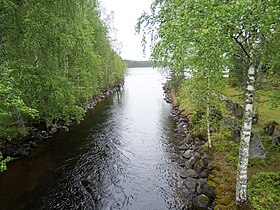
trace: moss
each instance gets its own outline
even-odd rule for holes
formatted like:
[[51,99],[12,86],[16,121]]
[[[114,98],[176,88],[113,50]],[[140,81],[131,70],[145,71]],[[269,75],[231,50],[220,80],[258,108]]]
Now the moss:
[[217,203],[218,204],[223,205],[228,207],[229,204],[232,203],[232,198],[229,196],[224,196],[224,197],[220,199]]
[[226,206],[222,205],[216,205],[214,208],[214,210],[228,210],[228,208]]
[[216,183],[210,180],[208,180],[207,183],[208,186],[211,187],[216,188]]

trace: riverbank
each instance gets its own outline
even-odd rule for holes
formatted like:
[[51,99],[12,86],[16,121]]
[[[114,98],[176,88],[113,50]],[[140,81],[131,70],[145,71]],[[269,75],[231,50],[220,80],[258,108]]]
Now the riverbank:
[[[249,167],[248,170],[248,196],[249,202],[245,209],[277,209],[280,207],[279,198],[280,194],[279,187],[280,180],[279,147],[279,125],[277,121],[279,118],[279,107],[272,110],[269,107],[268,99],[263,92],[261,100],[266,102],[264,103],[257,102],[256,106],[258,111],[255,118],[253,136],[251,140]],[[242,118],[243,109],[241,103],[238,99],[238,95],[241,94],[241,91],[229,89],[227,96],[231,99],[222,108],[220,114],[220,120],[212,127],[211,134],[213,144],[213,148],[209,150],[205,146],[201,145],[210,158],[209,163],[212,172],[209,174],[207,183],[214,191],[216,196],[212,207],[217,210],[224,209],[238,209],[235,205],[235,190],[237,169],[240,132],[240,125]],[[178,108],[181,115],[186,116],[189,120],[189,127],[196,127],[192,123],[195,113],[195,111],[187,96],[180,93],[174,94],[168,100],[173,102]],[[201,132],[200,137],[206,139],[206,135]],[[255,140],[260,143],[253,149]]]
[[215,192],[215,188],[208,183],[212,183],[211,182],[210,178],[214,171],[215,167],[209,163],[213,161],[213,158],[207,150],[206,151],[203,145],[207,142],[202,138],[197,136],[192,133],[191,126],[187,115],[184,114],[176,102],[174,95],[168,86],[168,82],[163,86],[165,97],[165,101],[172,104],[173,108],[172,114],[171,114],[177,125],[177,129],[183,131],[185,134],[185,138],[180,147],[181,155],[181,163],[179,163],[182,169],[180,175],[181,180],[180,189],[184,196],[183,201],[186,208],[197,209],[213,209],[214,202],[216,197]]
[[[50,138],[59,131],[67,131],[67,127],[62,120],[60,125],[56,127],[49,128],[44,125],[35,125],[34,129],[31,133],[24,137],[20,139],[12,140],[7,142],[6,145],[1,145],[0,151],[1,151],[4,158],[9,157],[9,162],[19,159],[19,158],[28,156],[32,150],[36,148],[41,142],[45,141]],[[123,86],[123,81],[114,86],[110,89],[107,89],[103,91],[98,95],[91,100],[85,103],[82,107],[85,113],[94,108],[97,104],[99,102],[103,100],[114,93],[120,91]],[[75,123],[75,119],[72,119],[72,124]]]

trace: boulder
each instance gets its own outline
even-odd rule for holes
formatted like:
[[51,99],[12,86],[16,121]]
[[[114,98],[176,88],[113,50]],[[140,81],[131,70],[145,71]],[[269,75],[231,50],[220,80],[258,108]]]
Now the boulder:
[[199,180],[194,178],[189,177],[183,182],[186,187],[192,192],[194,193],[196,191],[196,187],[198,183]]
[[207,179],[201,179],[201,180],[198,185],[197,188],[197,193],[202,194],[204,194],[211,198],[215,198],[215,190],[214,188],[207,185]]
[[242,107],[242,106],[237,103],[233,103],[233,107],[232,112],[234,116],[240,119],[244,118],[243,117],[243,111],[244,111]]
[[239,141],[241,136],[241,128],[242,130],[241,126],[237,125],[234,127],[234,128],[233,132],[232,137],[234,141]]
[[279,146],[280,144],[280,129],[278,128],[277,127],[274,131],[272,138],[272,144]]
[[265,123],[264,131],[269,135],[273,135],[275,129],[277,125],[280,125],[278,123],[274,121],[270,121],[270,122]]
[[201,195],[196,196],[194,199],[193,203],[194,207],[205,208],[203,209],[207,208],[208,205],[210,200],[208,196],[203,194],[199,194]]
[[257,131],[253,131],[251,134],[250,144],[249,151],[249,158],[265,158],[266,156],[266,154],[263,146],[261,141],[259,133]]
[[206,165],[205,165],[203,160],[201,159],[198,161],[197,162],[194,166],[194,168],[196,171],[196,172],[200,174],[206,167]]
[[182,173],[181,171],[180,177],[184,179],[188,178],[189,177],[194,178],[198,178],[198,175],[196,171],[192,169],[190,169],[183,171]]
[[194,164],[198,161],[195,157],[192,157],[186,161],[185,164],[186,168],[193,168]]
[[191,158],[193,155],[193,150],[188,150],[183,153],[183,157],[187,159]]
[[206,169],[205,169],[200,173],[200,177],[203,178],[207,178],[208,176],[211,172],[210,170]]
[[259,116],[257,112],[253,112],[253,116],[252,121],[253,124],[257,124],[258,122]]

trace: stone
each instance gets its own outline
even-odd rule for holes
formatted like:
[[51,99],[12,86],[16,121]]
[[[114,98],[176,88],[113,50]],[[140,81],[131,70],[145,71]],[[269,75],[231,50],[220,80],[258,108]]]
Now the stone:
[[203,157],[202,160],[205,166],[208,166],[209,162],[209,157],[205,156],[207,157]]
[[183,153],[183,157],[187,159],[191,158],[193,155],[193,151],[191,150],[187,150],[187,151]]
[[259,133],[257,131],[253,131],[251,134],[250,144],[249,151],[249,158],[265,158],[266,156],[266,154],[262,143],[260,137]]
[[203,191],[201,186],[205,185],[206,183],[207,185],[207,178],[200,178],[197,183],[198,184],[196,190],[197,193],[199,194],[203,194]]
[[51,127],[51,132],[54,133],[58,132],[57,131],[57,128],[53,127],[52,129]]
[[179,147],[179,150],[188,150],[189,148],[185,145],[183,145]]
[[194,202],[193,203],[195,207],[203,208],[207,208],[208,205],[210,200],[208,196],[203,194],[201,194],[199,195],[194,198]]
[[194,170],[195,168],[196,172],[200,174],[206,167],[202,159],[201,159],[194,165]]
[[190,169],[183,171],[182,173],[181,171],[180,177],[184,179],[188,178],[189,177],[194,178],[198,178],[198,175],[196,171],[192,169]]
[[237,103],[233,103],[233,107],[232,111],[234,116],[240,119],[244,118],[243,117],[243,111],[244,111],[242,107],[243,106],[241,106]]
[[236,118],[234,116],[231,118],[224,118],[222,119],[224,124],[227,125],[231,126],[235,126],[237,123]]
[[269,135],[272,136],[276,127],[276,126],[280,125],[278,123],[274,121],[270,121],[270,122],[265,123],[264,131]]
[[185,166],[188,168],[193,168],[196,163],[199,159],[195,157],[191,157],[190,159],[186,161]]
[[241,126],[237,125],[234,127],[234,128],[233,132],[232,137],[234,141],[239,141],[241,136]]
[[20,156],[27,156],[31,153],[27,150],[23,150],[20,154]]
[[211,172],[207,169],[205,169],[200,173],[200,177],[203,178],[207,178],[210,173]]
[[277,145],[277,146],[280,145],[280,129],[276,128],[274,131],[272,138],[272,144]]
[[198,183],[199,180],[194,178],[189,177],[183,182],[186,187],[191,191],[194,193],[196,191],[196,187]]
[[207,178],[206,180],[205,178],[206,181],[203,181],[199,182],[198,186],[197,187],[197,193],[201,194],[205,194],[206,195],[210,198],[215,198],[215,190],[214,188],[207,185]]
[[198,160],[201,158],[201,154],[199,152],[195,152],[194,155],[194,157]]
[[253,123],[253,125],[258,123],[259,117],[258,113],[257,112],[253,112],[252,125]]
[[33,148],[34,148],[38,146],[36,142],[30,141],[29,142],[29,143],[32,149]]

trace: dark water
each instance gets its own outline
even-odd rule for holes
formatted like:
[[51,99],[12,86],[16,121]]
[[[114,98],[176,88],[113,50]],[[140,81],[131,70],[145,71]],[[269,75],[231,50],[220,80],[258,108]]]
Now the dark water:
[[125,82],[125,86],[123,91],[108,98],[100,103],[86,115],[85,120],[78,125],[72,125],[69,132],[62,132],[42,144],[32,152],[30,156],[11,163],[8,171],[0,175],[0,209],[95,209],[99,210],[116,209],[149,210],[180,209],[180,202],[178,192],[177,179],[179,171],[176,152],[182,138],[175,130],[175,125],[170,115],[172,107],[163,100],[162,84],[165,77],[155,69],[145,68],[143,69],[130,69]]

